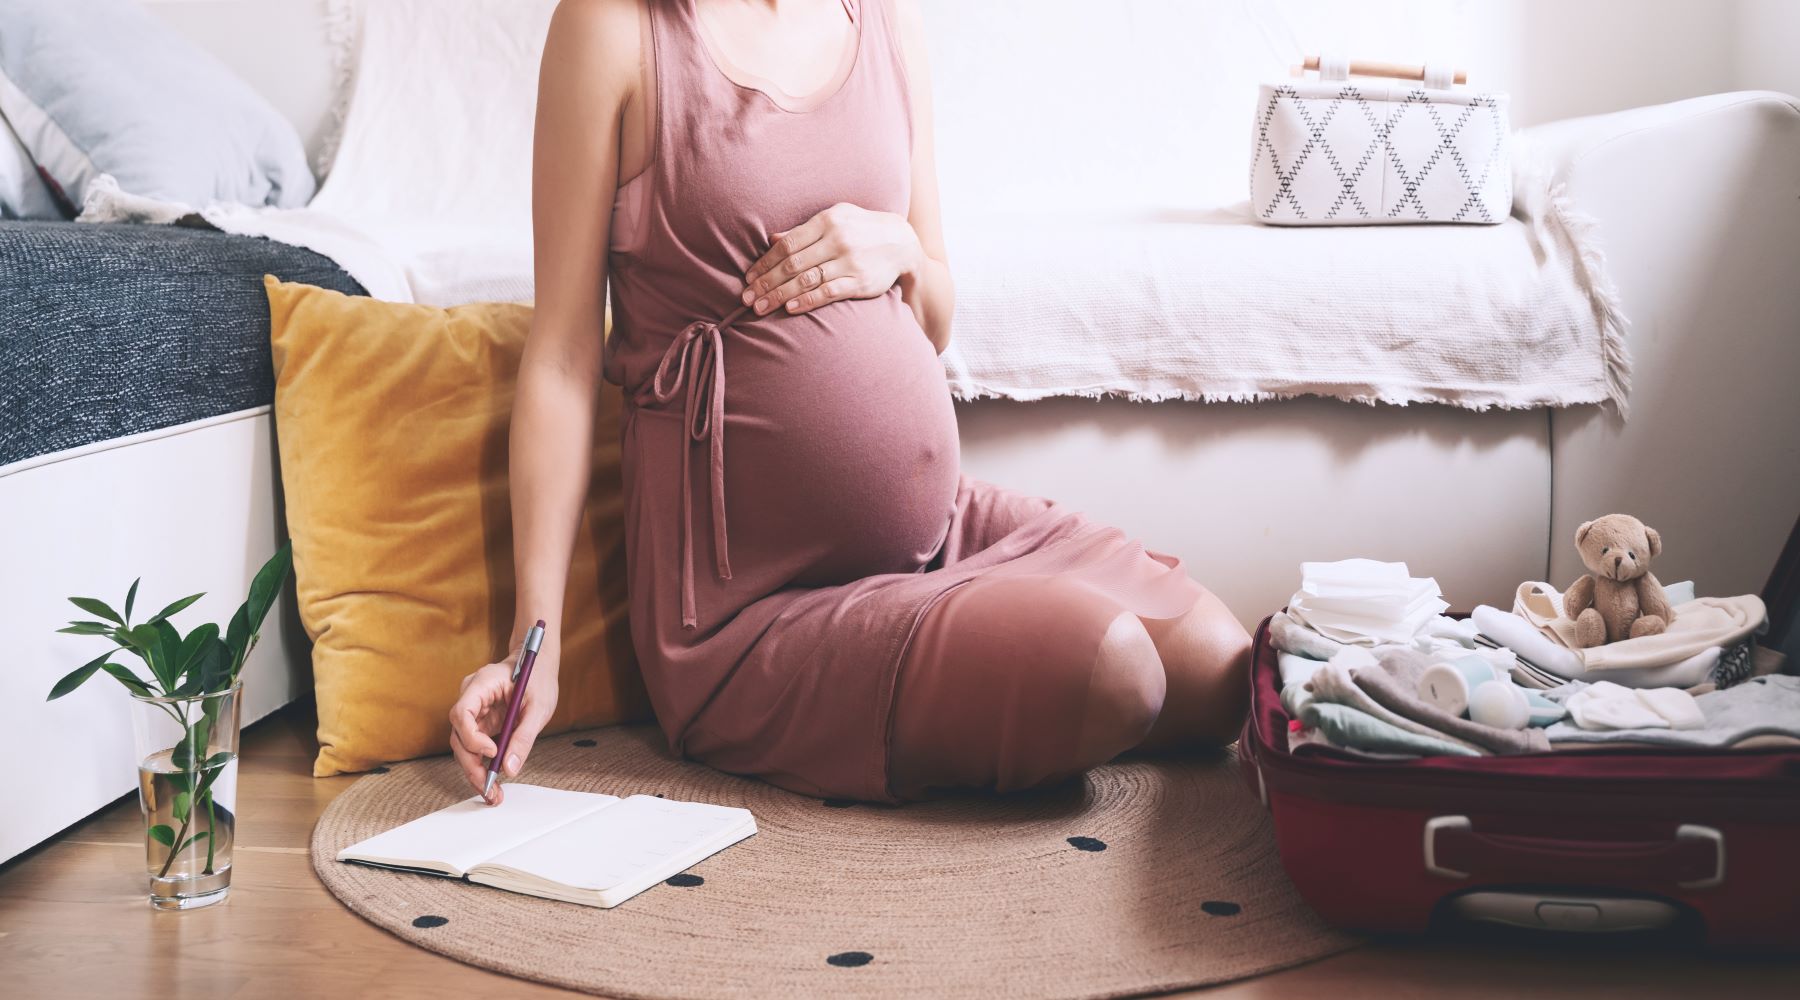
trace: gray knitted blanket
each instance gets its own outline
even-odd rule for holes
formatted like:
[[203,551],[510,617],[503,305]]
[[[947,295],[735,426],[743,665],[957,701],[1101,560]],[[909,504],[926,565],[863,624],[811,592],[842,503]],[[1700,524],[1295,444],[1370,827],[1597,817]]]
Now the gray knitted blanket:
[[266,274],[359,295],[364,289],[329,260],[308,250],[266,240],[180,227],[0,221],[0,468],[23,459],[271,403],[273,394],[269,313],[261,277]]

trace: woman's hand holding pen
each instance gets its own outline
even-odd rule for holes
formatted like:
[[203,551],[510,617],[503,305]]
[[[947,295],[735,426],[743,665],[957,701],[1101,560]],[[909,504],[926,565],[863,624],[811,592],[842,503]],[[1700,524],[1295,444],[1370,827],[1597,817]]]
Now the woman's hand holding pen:
[[[479,793],[485,785],[488,762],[496,751],[495,741],[502,728],[513,688],[512,673],[520,652],[516,650],[502,661],[484,666],[463,678],[461,695],[449,711],[452,753],[469,783]],[[557,650],[546,636],[523,696],[523,701],[502,772],[508,778],[515,777],[523,767],[538,736],[548,724],[559,698]],[[504,783],[495,783],[486,801],[498,805],[503,799]]]

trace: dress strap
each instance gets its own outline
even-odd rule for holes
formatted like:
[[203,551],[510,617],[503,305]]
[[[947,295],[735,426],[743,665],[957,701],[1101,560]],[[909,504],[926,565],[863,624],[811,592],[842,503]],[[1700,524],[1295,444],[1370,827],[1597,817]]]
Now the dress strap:
[[693,548],[691,466],[691,444],[704,441],[709,444],[709,473],[716,570],[719,579],[731,580],[724,489],[724,404],[726,380],[723,353],[723,332],[750,309],[741,305],[715,322],[694,321],[673,337],[648,384],[640,390],[634,402],[666,404],[685,389],[684,428],[682,439],[682,534],[681,601],[683,629],[698,627]]

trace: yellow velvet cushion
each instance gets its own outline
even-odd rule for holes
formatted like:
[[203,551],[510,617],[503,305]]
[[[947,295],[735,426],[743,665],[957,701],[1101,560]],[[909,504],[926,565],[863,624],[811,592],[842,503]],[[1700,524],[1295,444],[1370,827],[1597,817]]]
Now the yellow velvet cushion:
[[[300,617],[312,641],[320,750],[313,773],[324,776],[448,750],[447,714],[465,674],[506,654],[515,601],[507,452],[515,376],[532,314],[529,305],[479,304],[448,309],[377,301],[267,277],[276,386],[274,410]],[[559,704],[549,731],[647,718],[649,711],[628,633],[619,440],[620,394],[604,385],[595,429],[592,484],[574,552],[563,614]]]

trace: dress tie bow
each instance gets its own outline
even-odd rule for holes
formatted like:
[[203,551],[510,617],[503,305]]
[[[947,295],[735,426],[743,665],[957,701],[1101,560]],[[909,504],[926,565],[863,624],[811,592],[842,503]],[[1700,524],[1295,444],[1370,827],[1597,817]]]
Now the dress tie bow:
[[724,331],[748,310],[740,306],[716,322],[696,321],[683,328],[667,346],[648,388],[648,398],[659,404],[667,404],[686,388],[682,450],[682,531],[681,608],[683,628],[698,627],[694,572],[691,476],[691,443],[708,441],[712,525],[718,578],[728,581],[732,576],[729,560],[724,487],[724,402],[726,381],[722,347]]

